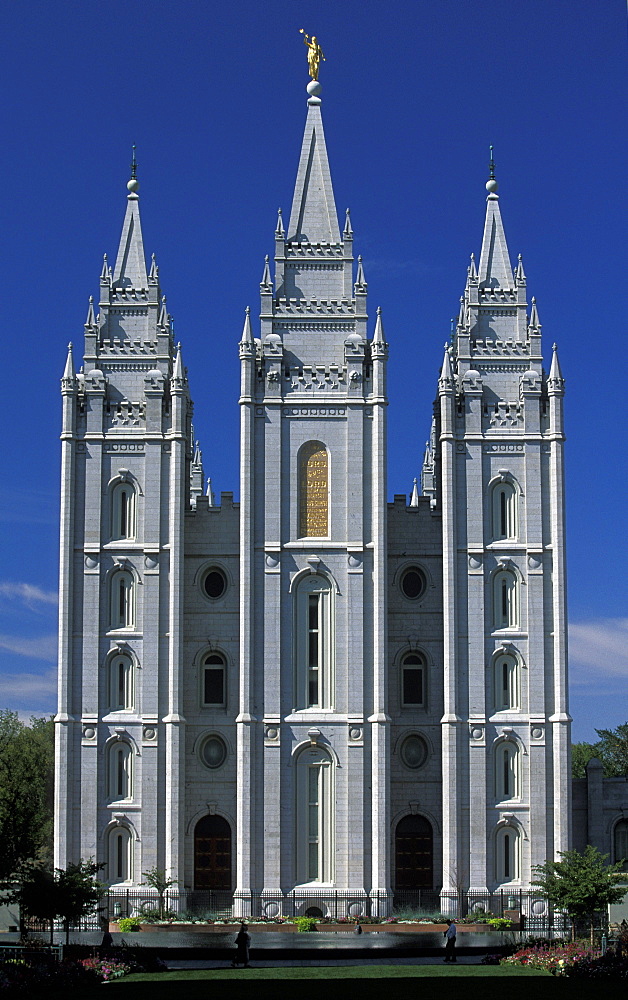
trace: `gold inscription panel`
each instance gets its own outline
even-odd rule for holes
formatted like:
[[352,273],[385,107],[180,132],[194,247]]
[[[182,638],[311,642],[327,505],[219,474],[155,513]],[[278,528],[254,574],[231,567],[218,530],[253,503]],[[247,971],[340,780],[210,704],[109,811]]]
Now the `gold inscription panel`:
[[326,537],[328,533],[328,457],[326,449],[320,442],[311,442],[303,446],[300,457],[299,480],[299,537]]

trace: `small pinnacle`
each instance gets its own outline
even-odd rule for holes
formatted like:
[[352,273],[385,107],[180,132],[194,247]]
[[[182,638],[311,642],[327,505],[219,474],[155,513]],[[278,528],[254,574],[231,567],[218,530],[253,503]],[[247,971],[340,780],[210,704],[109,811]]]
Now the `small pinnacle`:
[[552,349],[554,352],[557,351],[557,344],[553,342]]
[[[73,346],[72,342],[69,342],[68,345],[68,351],[72,351],[73,347]],[[556,347],[556,345],[554,345],[554,350]]]
[[247,305],[245,309],[245,312],[247,316],[250,314],[250,307]]
[[380,305],[379,307],[378,305],[376,312],[378,316],[381,315],[382,310]]
[[362,255],[359,255],[358,258],[358,263],[361,264],[362,262]]
[[489,179],[486,184],[486,190],[491,194],[495,194],[499,188],[495,176],[495,163],[493,153],[493,147],[491,144],[490,149],[489,176]]

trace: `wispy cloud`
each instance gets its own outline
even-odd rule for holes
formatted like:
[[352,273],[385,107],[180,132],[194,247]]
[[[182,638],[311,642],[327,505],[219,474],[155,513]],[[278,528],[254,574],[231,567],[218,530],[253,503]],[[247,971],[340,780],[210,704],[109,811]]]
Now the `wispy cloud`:
[[43,604],[56,606],[58,603],[58,596],[56,592],[52,591],[46,591],[41,588],[25,582],[14,582],[6,581],[0,583],[0,595],[11,599],[20,600],[31,608],[37,605]]
[[55,663],[57,659],[57,635],[55,633],[33,638],[0,634],[0,648],[18,655]]
[[49,669],[41,674],[29,672],[0,673],[0,706],[12,706],[26,703],[40,706],[35,713],[54,711],[54,706],[57,689],[57,676],[56,669]]
[[598,685],[602,682],[628,681],[628,618],[603,618],[573,623],[569,627],[569,655],[571,684],[581,686]]

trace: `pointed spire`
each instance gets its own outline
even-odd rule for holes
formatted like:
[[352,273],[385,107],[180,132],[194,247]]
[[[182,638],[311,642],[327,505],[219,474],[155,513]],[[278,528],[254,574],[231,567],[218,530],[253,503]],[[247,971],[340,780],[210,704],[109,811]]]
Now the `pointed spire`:
[[108,258],[106,253],[104,253],[103,258],[103,265],[101,273],[100,278],[101,283],[109,283],[110,273],[110,269],[108,263]]
[[493,146],[490,150],[489,179],[485,185],[488,192],[486,215],[479,269],[479,277],[480,287],[509,289],[513,288],[513,277],[505,234],[501,217],[497,192],[498,186],[495,176],[495,165],[493,157]]
[[375,329],[373,337],[372,344],[376,345],[385,345],[386,342],[384,334],[381,307],[377,307],[377,316]]
[[320,109],[320,99],[313,95],[308,99],[308,110],[288,230],[288,241],[317,243],[319,242],[340,243],[340,235]]
[[351,238],[353,235],[353,231],[351,223],[350,214],[350,210],[348,207],[346,210],[345,228],[344,226],[343,236],[346,238]]
[[468,274],[469,278],[473,280],[477,278],[477,270],[474,253],[471,253],[470,258],[470,264],[468,270]]
[[114,287],[122,288],[130,288],[137,289],[146,288],[148,284],[139,209],[137,170],[137,164],[134,145],[131,169],[131,178],[126,186],[129,192],[127,199],[127,205],[113,278]]
[[90,295],[89,299],[88,310],[85,326],[87,328],[93,328],[96,324],[94,310],[93,300],[93,296]]
[[449,344],[445,344],[444,357],[439,380],[443,385],[449,385],[453,384],[453,377],[450,353]]
[[539,320],[538,311],[535,297],[533,296],[531,306],[531,312],[530,316],[529,327],[536,330],[540,330],[541,326]]
[[466,312],[464,296],[460,296],[460,307],[458,319],[457,324],[460,329],[465,327]]
[[555,342],[552,346],[553,355],[548,378],[548,383],[555,383],[557,387],[562,387],[563,382],[563,378],[558,357],[557,345]]
[[362,256],[360,255],[358,258],[358,264],[355,284],[356,288],[359,288],[364,290],[367,288],[367,284],[364,272]]
[[522,255],[519,253],[517,267],[515,271],[515,276],[518,283],[520,284],[526,281],[526,277],[523,265],[522,259]]
[[267,287],[272,288],[272,281],[269,263],[269,256],[266,254],[263,275],[263,276],[260,284],[262,288]]
[[177,345],[172,379],[179,381],[182,385],[185,380],[185,371],[182,360],[181,342],[180,341]]
[[151,256],[151,266],[149,274],[149,281],[154,283],[158,281],[159,268],[156,262],[156,255],[153,253]]
[[278,210],[278,216],[276,230],[275,234],[277,238],[284,238],[285,234],[282,215],[282,210],[280,207]]
[[66,381],[73,381],[75,377],[75,374],[73,358],[73,346],[71,342],[68,345],[68,351],[62,379]]
[[197,466],[202,465],[202,453],[200,448],[200,444],[198,440],[196,440],[195,445],[195,449],[194,453],[193,464]]
[[206,494],[208,501],[208,506],[213,507],[213,494],[211,484],[211,479],[209,476],[207,479]]
[[413,485],[410,502],[409,506],[415,508],[419,506],[419,495],[418,491],[417,478],[415,477],[413,481]]
[[253,338],[251,321],[250,316],[250,307],[247,305],[245,312],[245,318],[242,336],[240,343],[253,345]]

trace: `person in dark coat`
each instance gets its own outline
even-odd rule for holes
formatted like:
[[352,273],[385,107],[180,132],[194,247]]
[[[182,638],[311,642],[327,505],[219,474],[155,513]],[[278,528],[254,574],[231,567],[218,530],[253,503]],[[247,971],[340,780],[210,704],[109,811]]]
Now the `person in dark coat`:
[[455,921],[447,920],[448,927],[444,934],[445,938],[446,938],[444,962],[456,962],[456,939],[457,931]]
[[243,922],[235,940],[236,948],[234,958],[232,962],[232,967],[235,968],[239,965],[243,965],[245,967],[249,967],[250,934],[248,934],[247,925]]

